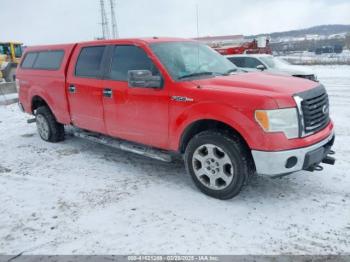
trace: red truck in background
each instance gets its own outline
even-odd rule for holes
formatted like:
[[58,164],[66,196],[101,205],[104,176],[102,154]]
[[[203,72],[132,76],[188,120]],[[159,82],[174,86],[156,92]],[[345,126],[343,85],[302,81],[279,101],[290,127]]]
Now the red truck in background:
[[329,104],[326,89],[318,83],[303,79],[257,72],[249,73],[240,72],[231,62],[206,45],[192,40],[156,38],[107,40],[60,45],[40,46],[27,48],[17,72],[17,80],[19,91],[19,104],[23,111],[34,115],[40,137],[45,141],[56,142],[64,140],[65,126],[69,126],[95,141],[103,141],[107,144],[115,144],[119,148],[164,160],[170,160],[165,155],[182,155],[187,169],[199,189],[210,196],[221,199],[228,199],[237,195],[253,173],[272,176],[287,174],[301,170],[321,170],[320,163],[334,164],[335,159],[328,155],[334,153],[331,149],[334,141],[333,124],[329,116]]
[[227,35],[223,36],[210,36],[194,38],[194,39],[211,47],[218,52],[223,55],[251,54],[272,54],[272,50],[270,46],[270,39],[264,36],[260,36],[256,38],[251,39],[247,39],[242,35]]
[[223,55],[228,55],[247,54],[272,54],[272,50],[269,45],[269,41],[267,38],[265,45],[261,48],[258,44],[258,40],[254,39],[252,41],[248,41],[241,44],[242,45],[234,46],[220,46],[220,45],[213,47],[216,51]]

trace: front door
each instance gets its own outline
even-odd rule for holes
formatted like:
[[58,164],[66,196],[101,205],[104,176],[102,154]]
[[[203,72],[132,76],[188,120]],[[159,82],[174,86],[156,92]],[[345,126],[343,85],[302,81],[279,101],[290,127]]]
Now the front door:
[[168,113],[169,99],[168,90],[166,86],[162,88],[134,88],[128,87],[128,70],[149,70],[154,74],[160,74],[158,70],[143,48],[132,45],[118,45],[114,47],[112,54],[110,70],[107,74],[104,84],[105,95],[103,99],[105,122],[108,134],[132,141],[138,142],[143,144],[166,149],[168,140]]

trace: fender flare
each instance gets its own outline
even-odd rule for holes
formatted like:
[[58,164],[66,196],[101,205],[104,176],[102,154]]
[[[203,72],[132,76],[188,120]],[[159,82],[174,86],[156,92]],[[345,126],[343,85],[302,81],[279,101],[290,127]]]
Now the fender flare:
[[54,115],[55,116],[56,116],[53,104],[54,104],[53,100],[51,99],[49,95],[42,91],[42,89],[37,87],[32,87],[34,88],[31,88],[28,95],[28,99],[29,99],[28,103],[30,106],[30,113],[34,114],[33,109],[33,103],[34,97],[38,97],[44,101]]
[[210,120],[220,122],[228,126],[234,130],[243,138],[247,145],[251,148],[252,142],[250,142],[261,138],[257,136],[257,132],[249,132],[249,130],[256,129],[257,127],[254,121],[253,112],[251,119],[248,113],[241,110],[225,104],[220,104],[209,102],[205,103],[195,104],[186,110],[171,122],[174,123],[170,128],[170,135],[171,147],[177,151],[181,149],[182,139],[184,135],[192,125],[199,121],[206,120]]

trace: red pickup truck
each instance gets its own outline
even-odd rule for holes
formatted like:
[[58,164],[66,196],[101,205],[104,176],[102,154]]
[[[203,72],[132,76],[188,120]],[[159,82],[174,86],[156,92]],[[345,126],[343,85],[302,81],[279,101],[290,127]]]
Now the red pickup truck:
[[229,199],[238,194],[253,173],[272,176],[284,175],[301,170],[322,170],[320,163],[334,164],[332,147],[334,140],[333,124],[329,117],[329,102],[325,88],[319,83],[303,79],[260,72],[248,73],[241,72],[227,59],[205,45],[191,40],[153,37],[155,38],[106,40],[69,44],[31,47],[27,48],[17,72],[17,80],[19,91],[19,104],[22,110],[34,115],[39,134],[44,141],[57,142],[64,139],[65,126],[69,126],[107,144],[112,144],[115,140],[120,148],[155,157],[164,160],[168,159],[164,155],[182,155],[189,173],[200,190],[208,195],[221,199]]

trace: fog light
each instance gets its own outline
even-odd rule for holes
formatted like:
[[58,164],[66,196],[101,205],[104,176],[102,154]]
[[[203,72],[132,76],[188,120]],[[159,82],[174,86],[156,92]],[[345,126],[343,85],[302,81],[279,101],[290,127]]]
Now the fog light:
[[288,158],[285,165],[286,168],[290,168],[294,167],[297,163],[297,157],[293,156],[293,157]]

